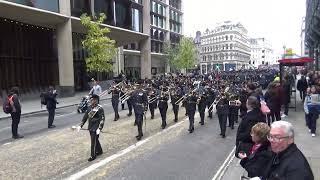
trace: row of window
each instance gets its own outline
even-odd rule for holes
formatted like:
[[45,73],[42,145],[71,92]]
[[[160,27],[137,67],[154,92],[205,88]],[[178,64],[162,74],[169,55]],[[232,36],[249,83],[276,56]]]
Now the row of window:
[[7,1],[16,3],[28,6],[37,8],[46,10],[55,12],[59,12],[59,0],[47,0],[43,1],[29,0],[5,0]]
[[234,44],[229,44],[231,45],[227,44],[223,45],[225,44],[221,45],[219,45],[207,47],[203,47],[202,50],[202,52],[210,52],[224,50],[230,50],[228,49],[232,50],[235,46]]
[[177,9],[181,10],[181,0],[169,0],[169,5]]
[[153,14],[151,16],[151,24],[158,27],[165,29],[166,27],[166,19],[162,16],[157,15]]
[[150,32],[151,39],[156,40],[164,41],[164,38],[165,32],[163,32],[163,31],[152,28],[151,27]]
[[182,25],[180,23],[176,23],[172,21],[170,23],[170,31],[175,32],[181,34],[182,32]]
[[230,40],[230,41],[234,39],[234,37],[237,37],[233,35],[226,35],[224,36],[215,37],[204,39],[202,39],[201,43],[204,44],[209,44],[217,42],[227,41]]
[[171,10],[170,11],[170,19],[175,21],[181,23],[182,19],[182,15],[175,11]]
[[237,53],[229,53],[231,54],[225,53],[226,54],[221,53],[220,54],[216,54],[212,55],[203,56],[202,59],[204,61],[221,60],[246,60],[250,59],[248,55],[245,55]]
[[165,16],[165,12],[166,8],[164,5],[157,3],[151,0],[151,4],[150,7],[152,12],[159,14],[163,16]]

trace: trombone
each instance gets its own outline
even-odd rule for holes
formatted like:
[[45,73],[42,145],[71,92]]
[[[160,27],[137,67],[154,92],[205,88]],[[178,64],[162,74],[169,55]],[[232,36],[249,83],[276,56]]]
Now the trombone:
[[179,105],[183,100],[185,98],[192,94],[193,92],[197,91],[197,88],[194,88],[191,92],[187,93],[175,102],[175,105]]

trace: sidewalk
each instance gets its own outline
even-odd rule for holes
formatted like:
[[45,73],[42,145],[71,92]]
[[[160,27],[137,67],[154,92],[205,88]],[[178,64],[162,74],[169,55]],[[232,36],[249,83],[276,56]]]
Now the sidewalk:
[[[281,119],[292,123],[295,131],[295,142],[299,148],[306,157],[308,161],[311,166],[315,179],[316,180],[320,180],[320,150],[319,152],[320,146],[320,132],[318,129],[315,137],[311,137],[311,135],[308,131],[308,129],[305,124],[304,113],[302,107],[302,103],[298,97],[297,104],[297,110],[295,113],[294,109],[289,109],[289,116]],[[234,158],[227,168],[222,178],[224,180],[239,180],[241,175],[246,174],[246,172],[239,163],[239,159]]]
[[[21,101],[22,109],[22,115],[32,114],[34,113],[46,111],[46,106],[44,105],[41,106],[40,102],[40,98],[41,97],[30,100]],[[75,96],[69,97],[59,98],[59,95],[57,98],[57,102],[58,100],[59,104],[57,104],[57,109],[76,105],[80,103],[82,97],[87,95],[89,93],[85,92],[79,92],[81,93],[76,93]],[[2,104],[0,104],[0,120],[3,119],[10,117],[10,114],[5,114],[2,109]],[[109,94],[102,96],[101,100],[108,99],[112,98],[111,97],[111,95]]]

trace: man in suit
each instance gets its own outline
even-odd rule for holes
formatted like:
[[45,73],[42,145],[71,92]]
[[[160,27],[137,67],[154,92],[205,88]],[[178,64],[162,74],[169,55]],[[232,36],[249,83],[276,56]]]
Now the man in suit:
[[49,115],[48,116],[48,128],[54,128],[57,126],[53,125],[53,123],[55,114],[56,104],[58,104],[57,100],[56,99],[57,94],[55,88],[54,90],[53,86],[50,86],[46,96],[47,100],[47,102],[46,107]]
[[100,142],[99,141],[99,135],[104,126],[105,118],[104,111],[101,105],[98,104],[99,96],[94,94],[93,94],[90,99],[91,105],[84,115],[82,120],[80,124],[77,129],[78,129],[78,131],[82,128],[86,121],[88,121],[88,129],[90,134],[91,140],[91,155],[88,161],[92,161],[97,158],[95,157],[100,155],[103,153]]

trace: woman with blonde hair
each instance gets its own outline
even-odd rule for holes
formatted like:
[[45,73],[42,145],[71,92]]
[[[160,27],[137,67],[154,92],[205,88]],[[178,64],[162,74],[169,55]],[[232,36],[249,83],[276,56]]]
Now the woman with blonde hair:
[[251,148],[249,154],[247,154],[240,152],[238,155],[241,160],[240,163],[243,168],[248,172],[248,177],[261,177],[261,176],[265,177],[265,167],[269,162],[272,158],[272,152],[269,150],[270,144],[267,138],[270,132],[270,128],[267,123],[260,122],[253,126],[250,133],[254,144]]

